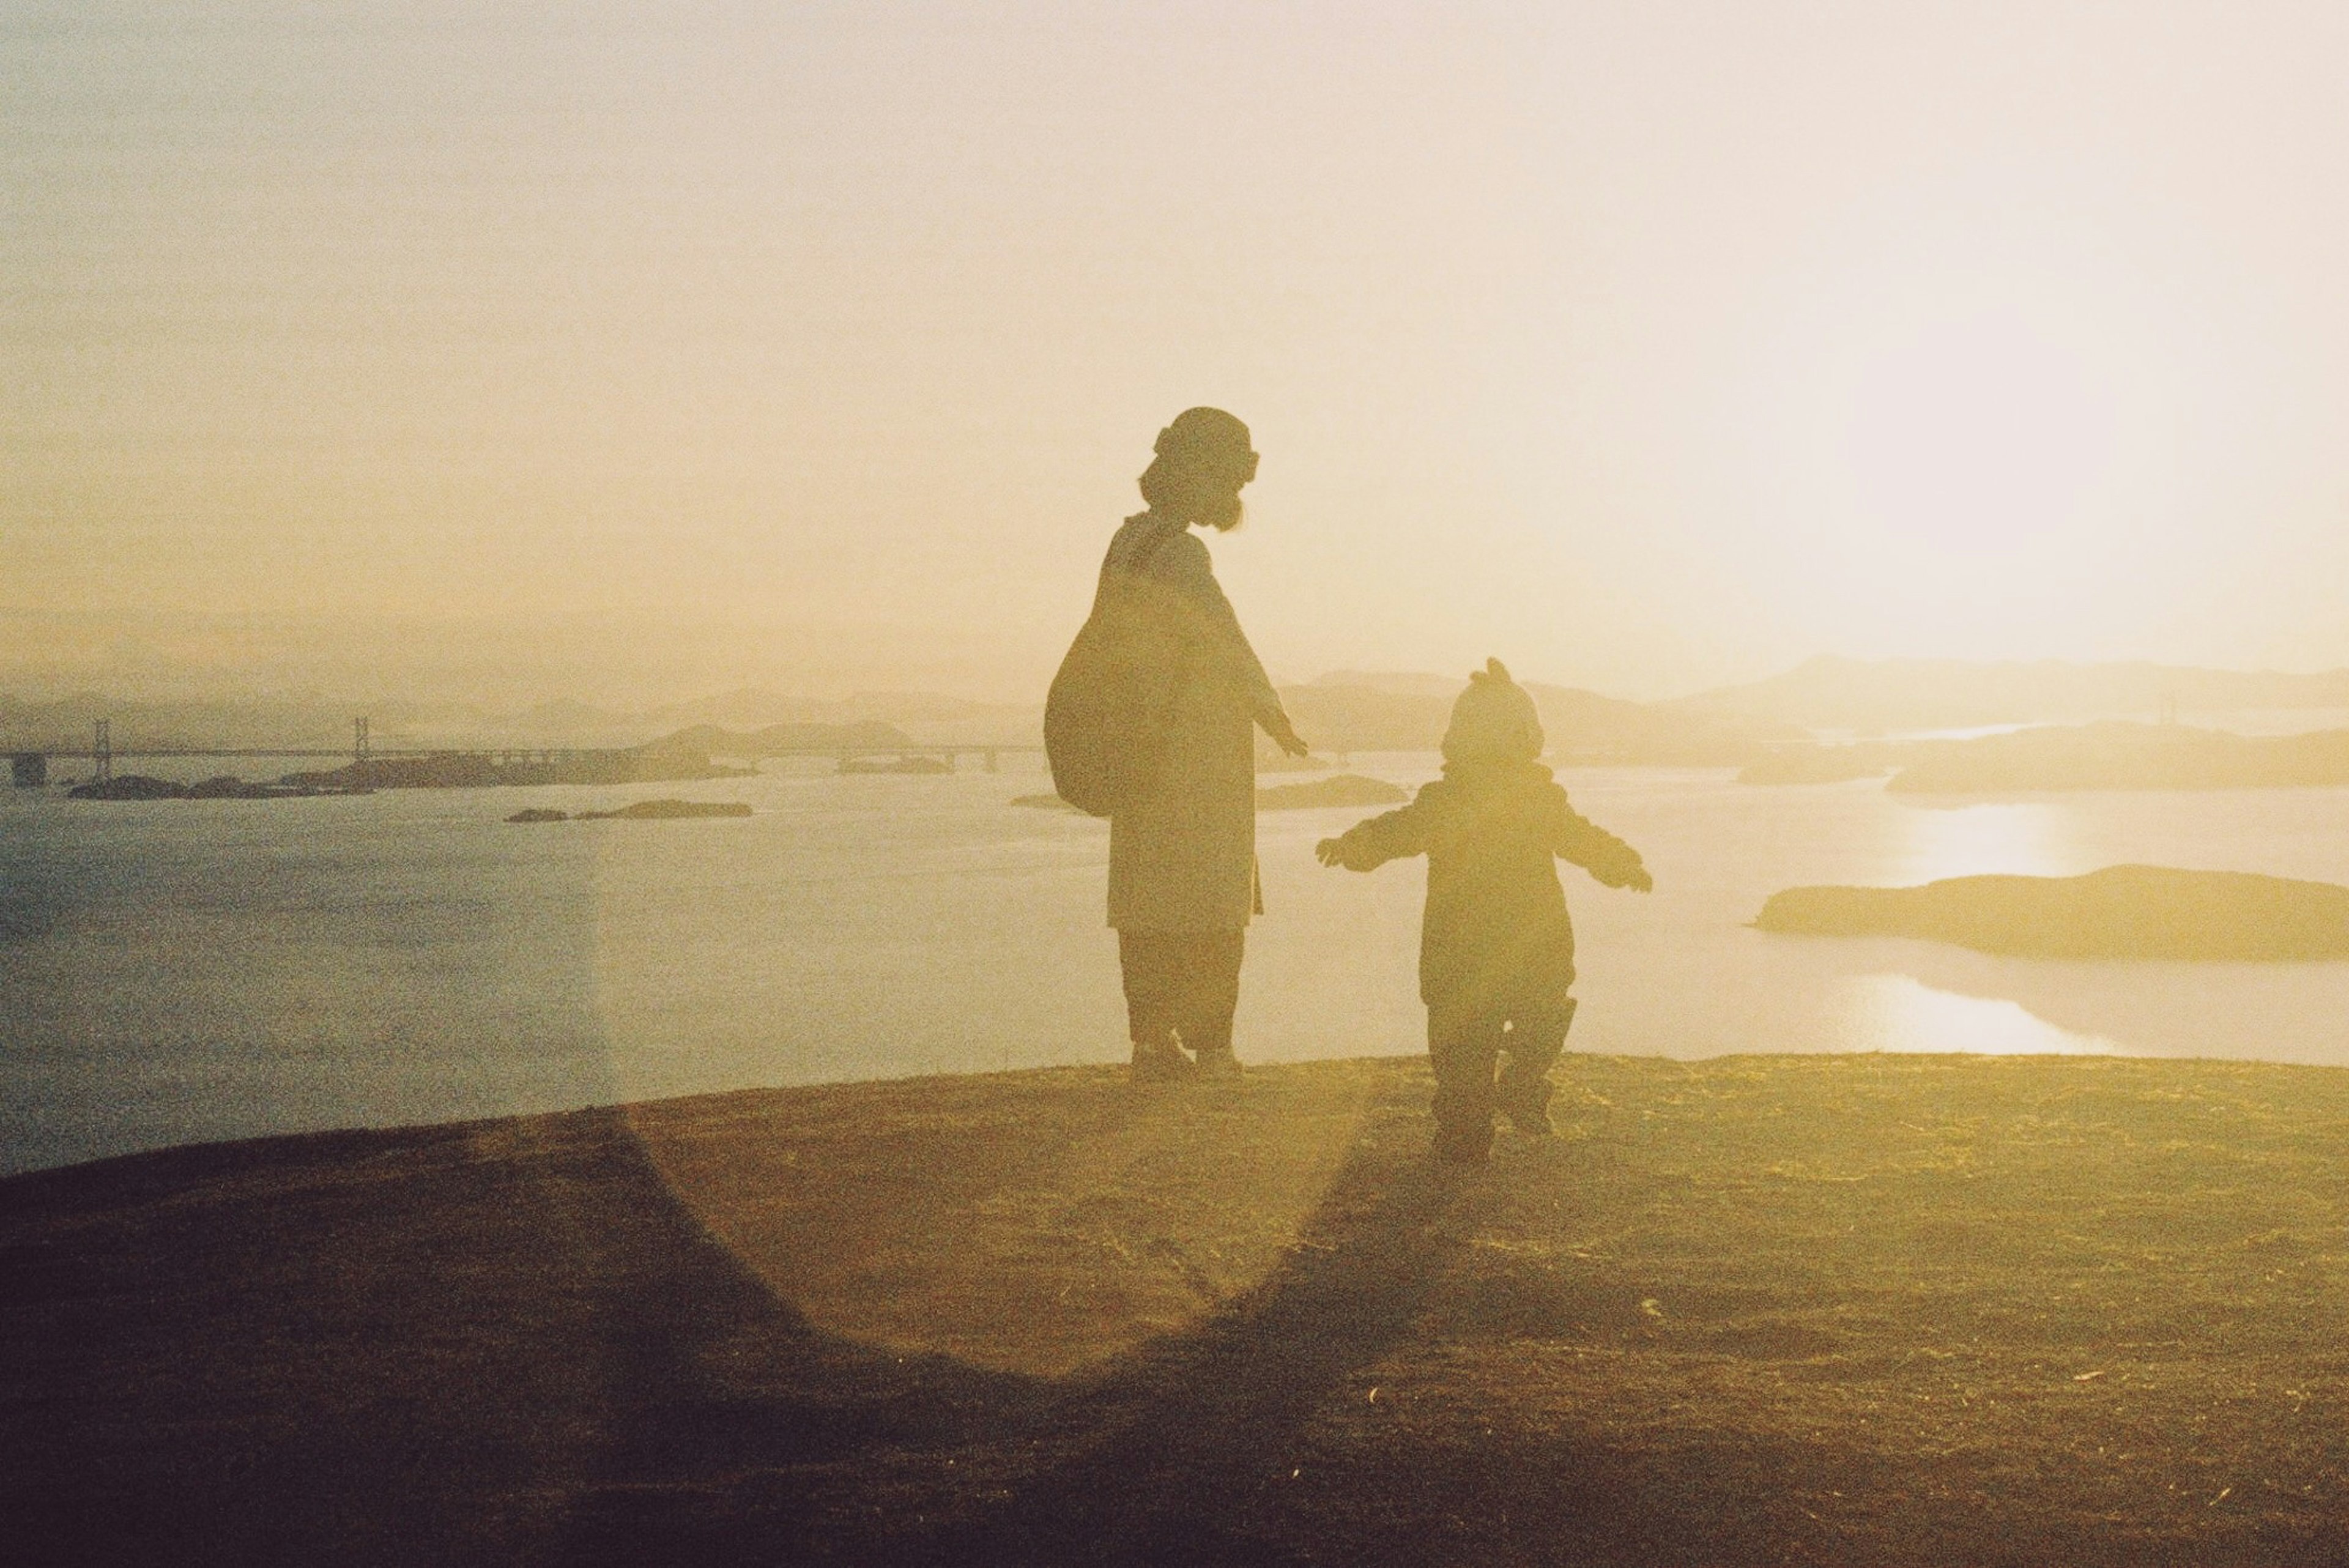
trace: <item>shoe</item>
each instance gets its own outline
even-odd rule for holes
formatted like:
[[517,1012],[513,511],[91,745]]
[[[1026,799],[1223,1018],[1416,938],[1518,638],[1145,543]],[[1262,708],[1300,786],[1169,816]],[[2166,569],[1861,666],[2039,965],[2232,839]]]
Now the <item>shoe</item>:
[[1503,1113],[1513,1130],[1518,1134],[1539,1137],[1555,1137],[1557,1131],[1546,1107],[1536,1106],[1502,1106]]
[[1548,1108],[1555,1088],[1546,1078],[1528,1078],[1505,1072],[1497,1086],[1496,1106],[1516,1133],[1545,1137],[1556,1136],[1556,1129],[1549,1117]]
[[1492,1135],[1489,1127],[1479,1137],[1472,1127],[1465,1129],[1438,1127],[1432,1141],[1431,1156],[1439,1168],[1464,1168],[1481,1167],[1489,1163]]
[[1234,1053],[1228,1049],[1202,1052],[1195,1064],[1196,1075],[1203,1080],[1230,1081],[1239,1079],[1245,1072]]
[[1135,1085],[1185,1083],[1192,1081],[1200,1076],[1200,1069],[1170,1037],[1151,1043],[1135,1042],[1133,1046],[1131,1078]]

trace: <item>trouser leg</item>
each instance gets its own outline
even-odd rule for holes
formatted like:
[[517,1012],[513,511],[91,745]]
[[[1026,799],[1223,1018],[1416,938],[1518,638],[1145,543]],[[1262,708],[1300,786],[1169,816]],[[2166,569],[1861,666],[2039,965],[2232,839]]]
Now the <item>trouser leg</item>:
[[1436,1083],[1433,1105],[1435,1156],[1441,1160],[1476,1164],[1486,1158],[1492,1142],[1495,1060],[1502,1044],[1502,1016],[1492,1014],[1454,1013],[1430,1009],[1430,1053]]
[[1121,965],[1136,1064],[1174,1064],[1182,1060],[1175,1040],[1212,1064],[1229,1069],[1245,932],[1237,929],[1203,932],[1119,930]]
[[1517,1009],[1511,1014],[1511,1027],[1502,1040],[1507,1059],[1500,1072],[1496,1090],[1500,1106],[1520,1130],[1543,1131],[1548,1127],[1547,1108],[1554,1089],[1547,1074],[1560,1055],[1578,1004],[1570,997],[1560,1003],[1547,1003]]
[[1234,1025],[1244,951],[1244,931],[1237,929],[1192,934],[1186,943],[1185,973],[1175,1026],[1185,1044],[1203,1059],[1232,1055]]
[[1176,992],[1181,971],[1178,934],[1122,929],[1118,933],[1122,977],[1129,1017],[1130,1038],[1137,1046],[1154,1047],[1170,1041],[1176,1028],[1178,1007]]

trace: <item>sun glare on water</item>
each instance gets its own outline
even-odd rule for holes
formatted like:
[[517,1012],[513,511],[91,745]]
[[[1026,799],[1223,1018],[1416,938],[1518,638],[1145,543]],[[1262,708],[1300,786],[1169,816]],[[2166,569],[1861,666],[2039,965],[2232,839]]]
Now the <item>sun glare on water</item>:
[[1854,978],[1847,993],[1846,1038],[1853,1049],[1935,1054],[1965,1053],[1991,1054],[2108,1054],[2119,1049],[2112,1040],[2070,1031],[2046,1022],[2012,1000],[1968,996],[1931,987],[1904,973],[1877,973]]
[[[1853,976],[1845,995],[1845,1034],[1854,1049],[1929,1053],[1959,1052],[1995,1054],[2108,1053],[2119,1049],[2113,1041],[2061,1028],[2005,998],[1971,996],[1942,990],[1900,971]],[[1902,885],[1982,875],[2068,876],[2091,868],[2080,862],[2064,808],[2041,803],[1985,803],[1951,809],[1911,808],[1901,815],[1905,833],[1887,881]]]
[[1953,808],[1919,807],[1906,809],[1899,819],[1903,839],[1894,850],[1887,883],[1907,885],[1977,875],[2070,876],[2095,868],[2079,863],[2064,810],[2060,805],[2029,802],[1974,804]]

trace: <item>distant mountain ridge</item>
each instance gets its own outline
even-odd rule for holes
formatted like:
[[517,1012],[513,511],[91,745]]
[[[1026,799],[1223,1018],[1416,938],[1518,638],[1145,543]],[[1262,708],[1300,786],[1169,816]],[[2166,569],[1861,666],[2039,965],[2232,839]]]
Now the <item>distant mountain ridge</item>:
[[1009,729],[1025,720],[1040,720],[1040,705],[994,703],[929,692],[893,691],[864,692],[835,700],[795,698],[764,689],[744,688],[716,695],[653,708],[641,716],[646,722],[665,726],[707,723],[735,730],[758,730],[779,724],[795,723],[840,725],[860,723],[963,725],[999,722]]
[[309,698],[271,698],[192,701],[129,701],[93,693],[82,693],[52,701],[26,701],[0,695],[0,750],[81,750],[90,746],[95,721],[109,720],[117,749],[192,747],[231,749],[274,747],[309,749],[348,747],[353,742],[352,719],[367,715],[378,738],[394,732],[435,732],[462,722],[461,711],[413,702],[359,704]]
[[1423,672],[1376,672],[1342,670],[1325,673],[1306,683],[1309,687],[1353,687],[1413,697],[1438,697],[1449,702],[1466,684],[1465,678]]
[[2079,727],[2039,727],[1959,741],[1942,741],[1898,749],[1900,770],[1886,786],[1893,792],[1925,794],[1995,794],[2079,790],[2181,790],[2341,785],[2349,783],[2349,731],[2334,730],[2257,738],[2180,725],[2146,725],[2107,721]]
[[[1804,732],[1788,726],[1610,698],[1584,690],[1530,681],[1523,683],[1540,712],[1551,757],[1565,763],[1701,766],[1741,765],[1777,745],[1804,739]],[[1466,679],[1413,673],[1364,674],[1346,672],[1281,689],[1282,701],[1299,731],[1318,752],[1433,751],[1440,745],[1453,704]]]
[[727,756],[755,757],[830,750],[854,751],[914,747],[916,742],[898,727],[872,720],[841,723],[779,722],[753,732],[730,732],[714,724],[693,725],[661,738],[659,747]]
[[2240,671],[2137,662],[2082,663],[2056,660],[1992,662],[1917,659],[1865,660],[1823,655],[1763,681],[1716,689],[1661,705],[1685,711],[1862,733],[2127,718],[2150,719],[2178,713],[2221,714],[2266,710],[2349,709],[2349,669],[2313,673]]
[[353,743],[353,720],[368,718],[372,743],[378,749],[608,748],[638,746],[686,733],[717,741],[702,747],[744,756],[811,746],[1007,742],[1033,740],[1040,723],[1040,706],[1026,708],[920,693],[875,693],[835,701],[791,700],[771,692],[743,691],[641,711],[625,711],[572,699],[551,700],[517,711],[499,711],[450,703],[262,696],[240,700],[137,701],[90,692],[36,702],[0,695],[0,752],[87,750],[98,719],[109,720],[116,749],[346,749]]
[[[2349,711],[2349,670],[2300,675],[2137,663],[1868,661],[1823,655],[1771,679],[1662,701],[1631,701],[1574,687],[1529,680],[1556,760],[1573,763],[1745,767],[1818,732],[1891,732],[2190,715],[2202,720],[2245,711]],[[897,744],[1031,744],[1040,738],[1041,704],[986,702],[931,692],[874,692],[821,700],[747,688],[632,711],[565,697],[508,711],[448,702],[347,700],[311,694],[195,701],[131,701],[96,692],[34,702],[0,695],[0,751],[86,749],[95,719],[110,718],[115,747],[340,748],[351,744],[353,718],[368,716],[376,747],[635,747],[689,730],[711,750],[760,755],[761,747]],[[1421,671],[1339,670],[1280,689],[1298,730],[1321,753],[1434,750],[1464,678]]]

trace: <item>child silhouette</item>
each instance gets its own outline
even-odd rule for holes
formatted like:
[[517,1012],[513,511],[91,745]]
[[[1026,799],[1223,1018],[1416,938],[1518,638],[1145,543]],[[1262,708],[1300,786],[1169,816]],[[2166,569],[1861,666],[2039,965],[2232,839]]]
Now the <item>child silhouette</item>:
[[1560,1054],[1577,1003],[1568,993],[1575,976],[1573,934],[1554,858],[1578,863],[1606,886],[1649,891],[1653,884],[1637,851],[1577,813],[1539,757],[1545,739],[1534,702],[1497,659],[1490,659],[1456,701],[1443,744],[1444,777],[1422,788],[1412,804],[1364,822],[1316,847],[1321,864],[1365,872],[1392,859],[1425,853],[1430,857],[1420,971],[1436,1083],[1434,1156],[1445,1163],[1475,1165],[1488,1158],[1496,1106],[1522,1131],[1547,1135],[1548,1070]]

